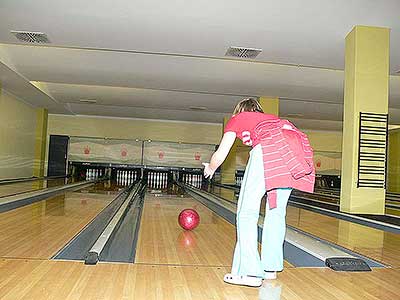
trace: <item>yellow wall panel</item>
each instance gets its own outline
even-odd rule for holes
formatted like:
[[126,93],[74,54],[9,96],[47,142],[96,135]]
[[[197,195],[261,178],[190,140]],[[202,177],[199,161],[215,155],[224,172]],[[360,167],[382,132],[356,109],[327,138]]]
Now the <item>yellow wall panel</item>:
[[[223,164],[221,166],[221,183],[228,184],[234,184],[235,182],[235,176],[237,167],[236,164],[236,152],[238,145],[242,142],[238,139],[237,138],[231,149]],[[225,117],[224,120],[224,127],[225,127],[230,118],[231,117]],[[222,131],[221,136],[224,135]]]
[[35,152],[35,138],[36,116],[36,110],[30,106],[22,102],[14,96],[4,90],[0,90],[0,175],[0,179],[30,177],[33,175],[33,167]]
[[36,114],[37,116],[36,129],[35,152],[35,161],[33,173],[35,177],[44,177],[44,168],[46,157],[45,159],[46,149],[47,130],[48,118],[48,110],[43,108],[37,110]]

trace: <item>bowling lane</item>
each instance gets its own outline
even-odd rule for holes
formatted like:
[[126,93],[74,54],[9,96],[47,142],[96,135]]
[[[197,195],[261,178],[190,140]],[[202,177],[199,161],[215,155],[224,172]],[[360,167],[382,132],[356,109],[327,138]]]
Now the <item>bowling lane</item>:
[[111,202],[117,191],[112,191],[109,187],[106,192],[101,183],[92,187],[73,192],[68,192],[19,208],[6,212],[0,214],[0,257],[31,258],[35,258],[46,259],[50,258],[85,226],[106,206]]
[[400,257],[400,235],[393,233],[361,225],[347,221],[309,211],[291,206],[288,206],[287,213],[287,224],[299,229],[346,248],[379,261],[390,265],[394,267],[400,267],[400,262],[398,258]]
[[50,187],[61,186],[70,183],[71,181],[70,179],[60,178],[54,179],[45,179],[33,180],[21,182],[10,183],[0,184],[0,198],[24,193],[44,189]]
[[[222,266],[229,267],[231,264],[234,247],[236,239],[235,227],[201,204],[191,197],[187,196],[182,197],[157,197],[147,193],[145,199],[143,212],[141,222],[135,263],[173,265],[212,266]],[[179,225],[177,221],[179,213],[185,208],[194,208],[199,214],[201,219],[198,227],[192,231],[184,231]],[[285,262],[286,267],[292,266],[289,263]]]
[[[353,251],[394,267],[400,267],[400,262],[398,258],[400,255],[400,235],[342,220],[303,209],[294,207],[289,205],[287,211],[287,224],[294,227],[314,235],[320,238],[341,246]],[[237,202],[237,195],[230,189],[219,187],[211,187],[209,191],[232,202]],[[261,204],[261,214],[264,215],[265,203],[265,198]]]

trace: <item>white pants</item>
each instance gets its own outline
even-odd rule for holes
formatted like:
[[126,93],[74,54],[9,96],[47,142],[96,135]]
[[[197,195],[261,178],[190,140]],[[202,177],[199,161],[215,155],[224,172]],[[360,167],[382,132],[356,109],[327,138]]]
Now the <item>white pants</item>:
[[283,245],[286,229],[286,222],[285,222],[287,202],[291,192],[292,188],[283,188],[277,189],[277,207],[270,210],[267,203],[266,207],[262,238],[261,260],[258,250],[258,223],[261,201],[266,191],[265,186],[264,177],[263,158],[261,146],[257,144],[250,152],[249,160],[244,175],[241,187],[237,208],[237,214],[236,218],[237,226],[237,241],[234,254],[232,269],[231,273],[237,275],[247,275],[260,277],[264,277],[264,271],[281,271],[283,268]]

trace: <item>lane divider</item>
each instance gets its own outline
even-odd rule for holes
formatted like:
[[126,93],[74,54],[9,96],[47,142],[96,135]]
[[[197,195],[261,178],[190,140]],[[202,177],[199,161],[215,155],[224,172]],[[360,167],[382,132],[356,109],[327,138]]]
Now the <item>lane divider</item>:
[[87,254],[85,260],[85,264],[92,265],[97,264],[106,245],[117,228],[118,224],[120,224],[124,217],[129,207],[132,203],[139,195],[143,190],[145,186],[143,182],[139,182],[139,183],[135,185],[131,191],[128,196],[110,221],[104,229]]
[[55,195],[62,193],[66,191],[72,191],[84,188],[92,185],[97,181],[83,181],[85,182],[80,182],[66,185],[62,186],[53,187],[25,193],[12,196],[6,197],[1,198],[0,203],[0,213],[4,212],[36,202],[37,202]]

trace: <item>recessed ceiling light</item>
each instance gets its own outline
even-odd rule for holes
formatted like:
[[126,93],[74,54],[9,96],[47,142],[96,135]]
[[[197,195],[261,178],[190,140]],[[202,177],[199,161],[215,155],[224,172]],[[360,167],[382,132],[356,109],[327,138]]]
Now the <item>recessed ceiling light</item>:
[[294,118],[299,118],[304,116],[303,114],[299,113],[288,113],[290,114],[286,114],[285,117]]
[[189,109],[193,110],[202,111],[207,110],[207,107],[201,106],[190,106]]
[[79,99],[79,102],[92,104],[97,103],[97,100],[95,99]]

